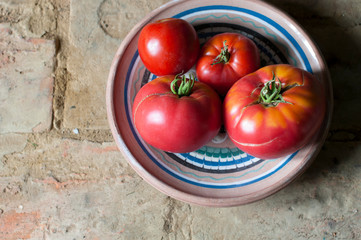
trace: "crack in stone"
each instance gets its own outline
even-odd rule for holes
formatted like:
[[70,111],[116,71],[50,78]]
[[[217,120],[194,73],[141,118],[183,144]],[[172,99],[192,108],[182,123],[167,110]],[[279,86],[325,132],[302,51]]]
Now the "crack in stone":
[[163,231],[167,234],[171,234],[169,233],[173,232],[173,215],[175,208],[175,200],[170,197],[167,198],[168,204],[167,203],[168,209],[168,211],[165,215],[164,220]]

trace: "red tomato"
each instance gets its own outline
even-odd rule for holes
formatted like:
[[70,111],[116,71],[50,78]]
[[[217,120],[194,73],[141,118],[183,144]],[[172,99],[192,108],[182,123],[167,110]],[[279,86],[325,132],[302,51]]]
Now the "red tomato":
[[264,67],[255,72],[244,77],[235,83],[226,95],[224,102],[224,115],[225,127],[230,138],[238,148],[256,157],[267,159],[281,157],[292,153],[298,150],[307,144],[319,128],[323,121],[326,107],[324,90],[321,82],[308,72],[292,66],[291,65],[272,65]]
[[138,42],[138,49],[140,57],[147,69],[154,74],[158,76],[177,74],[188,71],[196,62],[199,52],[200,45],[199,44],[199,40],[196,32],[192,25],[186,21],[181,19],[167,18],[148,24],[141,30]]
[[215,36],[208,40],[202,48],[199,58],[196,64],[196,71],[199,81],[206,83],[212,87],[222,96],[224,96],[233,84],[242,77],[257,70],[260,66],[260,59],[258,49],[254,42],[248,38],[238,33],[222,33]]
[[[192,79],[181,78],[173,75],[168,75],[157,78],[143,86],[137,94],[134,101],[133,108],[133,118],[135,126],[142,138],[151,145],[162,150],[170,152],[183,153],[197,150],[216,136],[221,126],[222,110],[222,103],[217,93],[210,87],[203,83],[197,82]],[[170,89],[173,88],[174,92]]]

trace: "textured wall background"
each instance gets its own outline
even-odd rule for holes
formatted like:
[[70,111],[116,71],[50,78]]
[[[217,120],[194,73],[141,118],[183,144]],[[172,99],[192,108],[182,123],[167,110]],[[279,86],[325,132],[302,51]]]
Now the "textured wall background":
[[361,239],[361,114],[360,110],[361,94],[361,0],[272,0],[268,1],[291,15],[307,30],[323,52],[329,67],[334,87],[335,109],[330,133],[322,151],[308,171],[285,189],[268,198],[249,205],[232,208],[207,208],[186,204],[170,198],[155,190],[136,175],[116,148],[107,124],[105,106],[105,85],[111,61],[118,46],[129,31],[144,15],[167,1],[160,0],[0,0],[0,239],[347,239]]

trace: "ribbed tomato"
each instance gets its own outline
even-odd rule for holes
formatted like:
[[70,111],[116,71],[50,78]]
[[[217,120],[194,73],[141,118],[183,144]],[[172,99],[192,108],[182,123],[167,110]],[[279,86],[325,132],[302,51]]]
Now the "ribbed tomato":
[[238,33],[222,33],[214,36],[205,43],[201,50],[196,66],[196,71],[199,81],[206,83],[215,89],[221,96],[225,96],[230,87],[240,78],[258,69],[260,65],[260,60],[258,48],[252,40]]
[[282,65],[273,65],[264,67],[242,78],[234,84],[227,94],[224,101],[224,115],[225,127],[230,138],[238,148],[256,157],[267,159],[281,157],[292,153],[298,150],[307,144],[317,131],[322,123],[325,115],[325,96],[323,86],[320,81],[307,71],[288,65],[280,64]]
[[165,151],[178,153],[182,153],[194,151],[200,148],[216,136],[221,126],[222,112],[222,103],[217,93],[210,87],[203,83],[197,82],[192,78],[188,79],[184,77],[169,75],[157,78],[143,86],[137,94],[134,101],[133,108],[133,120],[136,128],[141,136],[148,144]]

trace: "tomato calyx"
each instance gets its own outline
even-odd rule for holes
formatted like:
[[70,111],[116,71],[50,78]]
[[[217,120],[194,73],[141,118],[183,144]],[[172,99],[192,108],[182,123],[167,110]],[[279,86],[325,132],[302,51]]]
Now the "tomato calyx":
[[219,55],[214,59],[212,64],[210,65],[214,66],[212,65],[223,63],[223,64],[228,63],[228,62],[230,58],[230,52],[228,50],[228,45],[226,45],[226,39],[223,43],[223,46]]
[[270,80],[266,82],[261,90],[260,95],[259,102],[267,107],[273,106],[277,106],[280,103],[284,103],[293,104],[289,102],[288,102],[283,99],[282,94],[286,89],[282,89],[282,84],[279,78],[277,76],[277,80],[275,75],[273,72],[273,78]]
[[[171,91],[176,95],[178,95],[178,97],[187,96],[188,96],[191,94],[195,81],[193,74],[192,76],[191,74],[189,78],[186,78],[186,76],[178,76],[181,74],[177,74],[172,82],[171,81],[170,87]],[[180,84],[177,83],[180,82]]]

